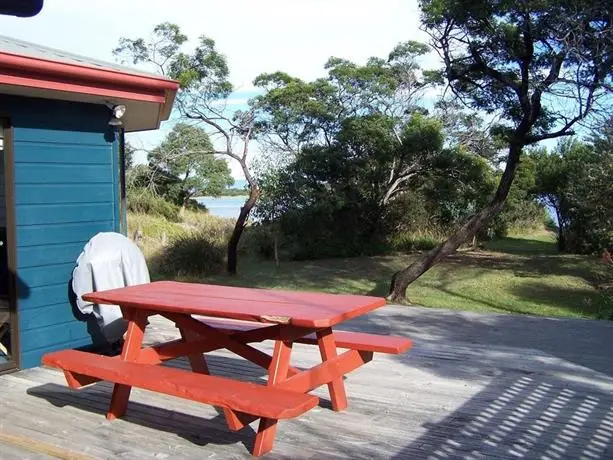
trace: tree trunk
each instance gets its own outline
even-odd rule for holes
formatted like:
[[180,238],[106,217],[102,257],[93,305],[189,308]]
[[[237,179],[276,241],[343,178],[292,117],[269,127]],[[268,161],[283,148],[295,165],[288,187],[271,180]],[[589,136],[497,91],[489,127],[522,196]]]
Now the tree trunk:
[[500,212],[507,197],[518,167],[523,144],[512,144],[509,149],[508,161],[495,194],[490,203],[473,216],[455,233],[439,246],[422,257],[406,268],[394,274],[392,278],[388,300],[395,302],[406,302],[406,291],[409,285],[442,259],[454,252],[459,246],[470,238]]
[[235,225],[227,246],[227,272],[232,275],[237,274],[237,254],[238,244],[242,235],[248,218],[251,211],[255,205],[259,196],[260,191],[256,184],[250,186],[250,193],[248,198],[241,208],[239,216],[236,221]]
[[561,217],[561,213],[559,211],[557,207],[555,208],[558,224],[558,235],[557,241],[558,251],[563,252],[566,248],[566,230],[563,225]]

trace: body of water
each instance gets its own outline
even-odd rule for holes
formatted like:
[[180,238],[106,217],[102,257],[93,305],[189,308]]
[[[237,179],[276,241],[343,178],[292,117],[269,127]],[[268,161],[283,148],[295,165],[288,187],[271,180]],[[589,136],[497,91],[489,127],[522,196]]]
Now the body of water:
[[206,206],[210,214],[215,216],[235,219],[239,215],[241,206],[243,205],[247,197],[248,196],[232,196],[230,197],[201,197],[197,198],[198,202]]
[[[201,197],[197,198],[198,202],[206,206],[210,213],[211,214],[220,217],[237,219],[241,207],[247,198],[247,195],[244,196],[216,197]],[[557,217],[553,208],[546,206],[548,212],[557,225]],[[246,185],[246,181],[242,180],[236,180],[234,188],[244,187],[244,182]]]

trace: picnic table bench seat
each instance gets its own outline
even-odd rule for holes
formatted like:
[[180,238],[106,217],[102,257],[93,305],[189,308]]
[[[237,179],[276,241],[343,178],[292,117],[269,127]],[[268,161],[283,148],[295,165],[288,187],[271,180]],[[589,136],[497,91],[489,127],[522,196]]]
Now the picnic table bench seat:
[[94,377],[98,379],[131,386],[233,410],[271,419],[284,419],[296,417],[316,406],[320,400],[315,396],[227,378],[196,373],[179,369],[124,361],[110,357],[76,350],[63,350],[46,354],[43,359],[43,364],[64,370],[79,381],[79,376]]
[[[412,340],[403,337],[393,336],[388,336],[359,332],[334,330],[334,335],[336,346],[340,348],[352,349],[360,351],[377,352],[391,354],[400,354],[405,352],[412,347]],[[193,316],[199,321],[220,331],[231,334],[273,326],[271,324],[249,321],[228,319],[205,316]],[[296,343],[316,345],[318,344],[317,338],[315,334],[310,334],[295,340]]]

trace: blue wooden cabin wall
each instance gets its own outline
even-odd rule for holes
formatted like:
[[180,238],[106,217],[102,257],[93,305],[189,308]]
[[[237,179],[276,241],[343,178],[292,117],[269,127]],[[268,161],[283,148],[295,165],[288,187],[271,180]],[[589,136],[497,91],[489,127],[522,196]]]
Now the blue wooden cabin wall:
[[98,232],[120,230],[119,193],[119,165],[118,144],[108,123],[109,112],[106,106],[20,97],[0,96],[0,113],[10,118],[13,127],[14,185],[18,305],[21,355],[20,368],[39,366],[41,355],[51,350],[83,346],[92,343],[86,324],[76,318],[68,297],[70,277],[77,258],[87,241]]

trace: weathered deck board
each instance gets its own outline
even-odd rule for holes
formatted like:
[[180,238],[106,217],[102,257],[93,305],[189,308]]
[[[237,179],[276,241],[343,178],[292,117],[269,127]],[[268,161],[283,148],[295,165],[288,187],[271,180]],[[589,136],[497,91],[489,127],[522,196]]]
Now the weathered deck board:
[[[347,324],[349,329],[406,335],[414,340],[416,348],[402,356],[375,355],[375,360],[346,377],[350,408],[341,414],[330,411],[328,402],[297,419],[281,422],[275,449],[267,458],[292,459],[348,458],[415,459],[483,458],[518,459],[613,458],[613,322],[603,322],[464,313],[449,311],[391,306]],[[134,389],[126,417],[111,423],[103,419],[113,386],[102,382],[77,392],[67,388],[62,374],[51,369],[39,368],[0,377],[2,393],[0,432],[34,440],[33,446],[52,446],[88,458],[164,459],[179,458],[250,458],[248,448],[254,440],[253,430],[230,433],[221,414],[212,407]],[[214,352],[208,358],[211,370],[217,375],[236,376],[255,381],[262,378],[265,371],[226,352]],[[153,318],[146,337],[149,343],[178,337],[173,325],[160,318]],[[0,441],[1,460],[50,458],[42,454]],[[317,347],[295,346],[293,365],[299,366],[319,362]],[[186,360],[177,360],[171,365],[187,367]],[[325,397],[325,388],[315,393]]]

